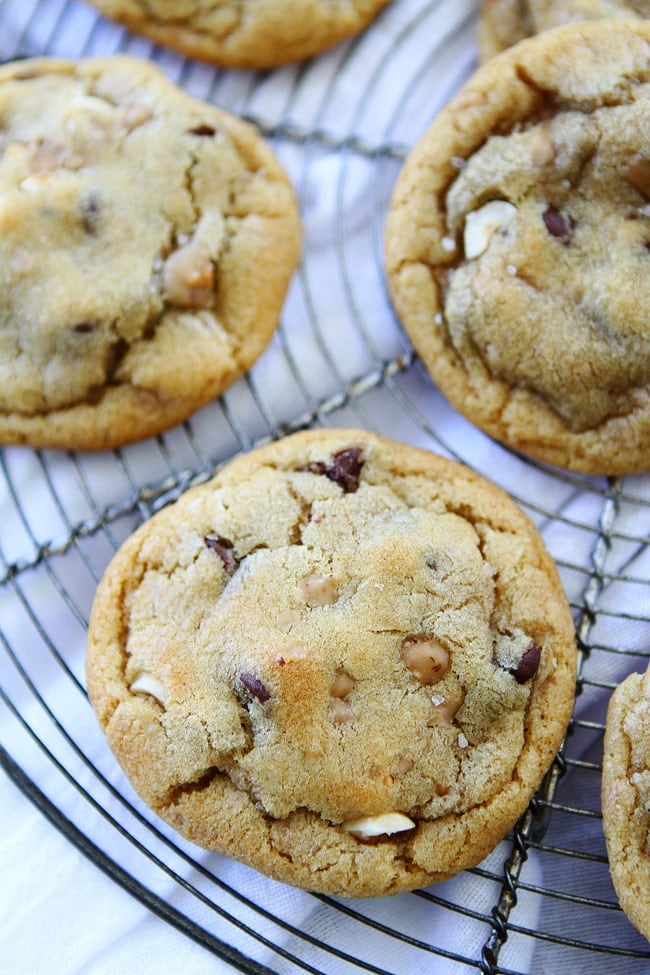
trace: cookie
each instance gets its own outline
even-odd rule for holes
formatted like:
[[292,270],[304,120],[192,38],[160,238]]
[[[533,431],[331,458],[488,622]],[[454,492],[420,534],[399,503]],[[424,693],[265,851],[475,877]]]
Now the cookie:
[[141,798],[174,827],[202,847],[230,855],[279,880],[308,889],[349,896],[381,895],[426,885],[479,862],[505,834],[526,807],[562,740],[572,707],[576,659],[571,616],[553,564],[532,524],[501,490],[456,463],[357,429],[300,433],[235,460],[211,482],[193,490],[145,524],[118,551],[98,588],[89,629],[87,667],[89,695],[112,750]]
[[614,692],[608,709],[604,745],[602,785],[602,815],[611,875],[620,904],[630,920],[646,938],[650,939],[650,668],[644,673],[631,674]]
[[300,227],[293,190],[272,152],[253,128],[213,106],[195,100],[171,84],[156,67],[129,57],[103,59],[23,61],[0,68],[1,157],[0,258],[0,442],[77,449],[110,448],[157,433],[181,421],[218,395],[260,356],[273,334],[299,251]]
[[170,0],[91,0],[94,6],[107,16],[125,25],[133,31],[174,49],[185,55],[228,67],[245,68],[268,68],[308,58],[362,30],[374,19],[390,0],[219,0],[215,3],[204,0],[182,6]]
[[484,61],[524,38],[553,27],[576,21],[610,17],[650,17],[650,0],[483,0],[480,11],[478,42],[480,60]]
[[526,454],[571,470],[615,475],[650,469],[650,334],[647,311],[650,300],[650,22],[596,20],[554,29],[522,42],[485,64],[436,118],[407,159],[396,185],[386,228],[386,269],[396,311],[435,382],[456,408],[491,436]]

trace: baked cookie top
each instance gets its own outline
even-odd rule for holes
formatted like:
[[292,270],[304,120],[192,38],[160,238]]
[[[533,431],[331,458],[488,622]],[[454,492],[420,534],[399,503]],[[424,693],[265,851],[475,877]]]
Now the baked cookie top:
[[611,17],[650,17],[650,0],[483,0],[480,11],[478,40],[480,60],[484,61],[524,38],[553,27],[576,21]]
[[484,65],[435,120],[409,156],[396,185],[386,231],[386,268],[396,310],[434,379],[453,405],[492,436],[530,455],[579,472],[619,474],[650,469],[650,328],[647,311],[650,300],[650,22],[599,20],[554,29],[518,44]]
[[615,690],[608,709],[604,747],[602,789],[602,815],[611,875],[621,906],[634,925],[650,940],[650,667],[644,674],[632,674]]
[[97,591],[89,631],[87,670],[90,696],[112,749],[142,799],[180,831],[204,847],[233,855],[275,878],[306,888],[355,897],[393,893],[443,879],[483,859],[521,815],[561,742],[574,701],[575,651],[571,616],[553,564],[533,526],[504,493],[465,468],[429,453],[355,429],[301,433],[236,460],[210,483],[195,489],[141,527],[117,553]]
[[3,122],[0,146],[0,442],[85,449],[113,446],[156,433],[180,421],[215,397],[260,355],[273,333],[299,250],[299,222],[292,188],[273,154],[254,129],[213,106],[197,101],[174,86],[152,65],[125,56],[106,59],[23,61],[0,68],[0,112]]
[[268,68],[307,58],[358,32],[367,26],[391,0],[215,0],[198,0],[181,3],[176,0],[91,0],[92,4],[109,17],[127,25],[132,30],[177,50],[186,55],[228,67],[247,68]]

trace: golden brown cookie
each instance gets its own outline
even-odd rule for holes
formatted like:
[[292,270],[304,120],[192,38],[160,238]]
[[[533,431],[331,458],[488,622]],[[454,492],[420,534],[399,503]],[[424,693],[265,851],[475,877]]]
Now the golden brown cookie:
[[391,0],[215,0],[200,0],[190,3],[180,3],[176,0],[91,0],[94,6],[107,16],[124,24],[132,30],[187,55],[228,67],[247,68],[268,68],[304,59],[316,54],[365,28]]
[[611,875],[621,906],[633,924],[650,940],[650,667],[644,674],[636,673],[628,677],[614,692],[608,709],[604,745],[602,791],[602,815]]
[[235,460],[211,482],[194,490],[144,524],[117,553],[98,589],[90,623],[87,665],[89,693],[111,747],[141,798],[178,830],[203,847],[232,855],[275,878],[308,889],[356,897],[394,893],[446,878],[484,858],[523,812],[561,742],[572,709],[576,659],[571,616],[553,564],[532,524],[504,493],[469,470],[430,453],[355,429],[301,433]]
[[386,231],[387,274],[396,310],[437,385],[459,411],[492,436],[527,454],[579,472],[619,474],[650,469],[650,192],[650,22],[597,20],[558,28],[522,42],[485,64],[435,120],[409,156],[396,185]]
[[484,61],[524,38],[548,29],[575,21],[612,17],[650,17],[650,0],[483,0],[480,11],[478,40],[480,60]]
[[3,121],[0,164],[0,442],[83,449],[112,447],[163,431],[210,401],[256,360],[271,339],[299,253],[299,221],[292,188],[270,149],[253,128],[213,106],[195,100],[170,83],[156,67],[129,57],[105,59],[23,61],[0,68],[0,111]]

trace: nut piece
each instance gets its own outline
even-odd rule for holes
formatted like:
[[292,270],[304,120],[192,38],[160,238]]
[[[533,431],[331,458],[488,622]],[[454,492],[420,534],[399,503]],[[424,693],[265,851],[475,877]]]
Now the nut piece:
[[354,711],[351,704],[347,700],[333,696],[330,705],[330,714],[332,722],[336,725],[340,724],[344,724],[352,721],[355,717]]
[[343,699],[351,692],[354,687],[354,680],[344,669],[338,669],[335,675],[331,687],[330,692],[333,697]]
[[486,251],[493,235],[507,226],[517,213],[516,207],[507,201],[495,200],[486,204],[478,210],[467,214],[464,231],[464,242],[465,258],[470,259],[476,258]]
[[344,669],[339,669],[335,674],[330,690],[330,694],[332,698],[330,703],[331,717],[334,724],[341,724],[352,720],[355,716],[352,706],[346,698],[351,692],[356,684],[353,679]]
[[344,830],[361,839],[371,838],[384,835],[388,835],[409,830],[417,826],[410,818],[399,812],[392,812],[366,817],[362,817],[348,821],[342,824]]
[[336,583],[333,576],[313,574],[304,578],[300,585],[301,592],[307,605],[311,607],[320,607],[334,604],[338,598],[338,591]]
[[132,693],[149,695],[159,702],[163,707],[166,706],[168,696],[166,690],[158,680],[150,673],[144,671],[139,673],[131,683],[129,688]]
[[449,668],[449,651],[439,642],[433,638],[421,638],[409,637],[403,641],[400,653],[401,660],[405,665],[423,684],[428,685],[436,683],[443,678]]
[[169,255],[164,265],[163,282],[167,301],[174,306],[189,308],[205,308],[210,306],[213,298],[214,280],[214,269],[213,264],[205,250],[193,240]]

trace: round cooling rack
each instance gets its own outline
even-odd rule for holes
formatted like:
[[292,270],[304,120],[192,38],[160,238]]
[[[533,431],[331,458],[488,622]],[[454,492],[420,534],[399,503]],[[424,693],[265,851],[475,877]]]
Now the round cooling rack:
[[[650,972],[650,946],[622,915],[611,884],[602,833],[599,796],[604,721],[610,692],[625,675],[648,666],[650,637],[650,476],[611,480],[579,477],[531,462],[494,443],[456,414],[436,390],[401,329],[388,299],[382,265],[382,236],[391,190],[406,152],[474,68],[477,0],[392,0],[368,31],[305,64],[263,73],[224,71],[183,59],[130,34],[84,5],[60,0],[0,0],[0,55],[4,60],[35,55],[83,56],[124,52],[155,60],[181,87],[253,121],[270,141],[296,186],[305,228],[303,257],[273,343],[249,374],[191,420],[157,438],[111,452],[92,454],[6,448],[0,454],[0,760],[9,776],[55,826],[97,866],[154,912],[236,970],[252,973],[446,973],[618,972],[635,975]],[[504,487],[535,522],[556,562],[574,612],[580,659],[579,693],[569,734],[540,791],[515,829],[478,868],[423,891],[380,900],[342,901],[289,889],[223,857],[203,852],[170,831],[139,801],[109,753],[86,696],[83,670],[86,627],[96,585],[113,552],[138,524],[241,451],[299,428],[318,425],[367,428],[459,459]]]

